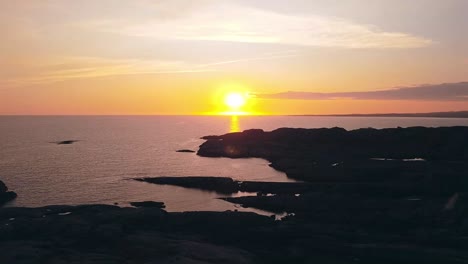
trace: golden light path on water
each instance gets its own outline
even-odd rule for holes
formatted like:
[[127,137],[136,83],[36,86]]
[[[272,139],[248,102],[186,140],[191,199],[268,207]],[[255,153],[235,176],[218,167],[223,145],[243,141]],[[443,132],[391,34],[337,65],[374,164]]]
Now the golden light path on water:
[[231,116],[230,128],[230,132],[241,132],[240,124],[239,119],[240,118],[236,115],[232,115],[234,116]]

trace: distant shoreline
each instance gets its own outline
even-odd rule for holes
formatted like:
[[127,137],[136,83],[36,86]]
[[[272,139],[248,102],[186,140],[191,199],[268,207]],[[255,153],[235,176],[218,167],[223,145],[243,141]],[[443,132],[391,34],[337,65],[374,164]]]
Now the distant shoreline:
[[425,118],[423,117],[432,118],[468,118],[468,111],[457,111],[455,112],[441,112],[419,113],[388,113],[366,114],[341,114],[319,115],[290,115],[295,116],[328,117],[406,117]]

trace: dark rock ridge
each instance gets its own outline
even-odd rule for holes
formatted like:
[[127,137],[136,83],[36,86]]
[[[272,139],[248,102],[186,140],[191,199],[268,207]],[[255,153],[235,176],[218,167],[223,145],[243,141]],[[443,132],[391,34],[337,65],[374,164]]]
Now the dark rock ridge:
[[[307,159],[328,160],[334,160],[342,158],[378,158],[401,159],[422,158],[428,160],[468,160],[468,153],[466,149],[468,145],[468,127],[448,127],[432,128],[420,127],[377,129],[370,128],[353,130],[348,131],[342,128],[334,128],[307,129],[297,128],[282,128],[269,132],[258,129],[247,130],[243,132],[231,133],[219,136],[207,136],[201,139],[208,140],[199,147],[198,155],[210,157],[229,157],[233,158],[252,157],[258,157],[272,159],[284,157],[295,158],[301,154],[307,154]],[[286,154],[296,154],[293,157]]]
[[[268,132],[260,130],[248,130],[240,133],[203,137],[207,141],[200,146],[198,155],[208,157],[250,158],[255,157],[269,160],[273,168],[285,172],[288,177],[305,181],[297,184],[303,186],[303,190],[294,190],[295,194],[285,192],[281,193],[266,187],[272,183],[256,183],[275,195],[259,195],[243,197],[227,197],[222,199],[230,202],[274,212],[290,212],[281,225],[286,224],[296,230],[282,235],[294,238],[294,250],[303,254],[309,250],[318,252],[308,239],[313,236],[324,238],[335,246],[320,252],[339,252],[351,242],[353,251],[359,248],[362,253],[353,253],[356,263],[373,263],[369,260],[380,255],[378,263],[446,263],[468,263],[466,247],[454,241],[465,241],[468,234],[468,127],[450,127],[434,128],[414,127],[388,129],[362,129],[347,131],[341,128],[319,129],[297,129],[283,128]],[[441,252],[447,250],[461,258],[456,260]],[[429,257],[421,252],[440,252]],[[284,182],[275,184],[279,186],[286,186]],[[334,259],[325,257],[326,262]],[[301,236],[306,233],[309,238]]]
[[65,141],[62,141],[52,142],[55,143],[59,145],[69,145],[79,141],[80,140],[63,140]]
[[180,263],[228,263],[254,263],[254,254],[238,247],[239,242],[247,238],[247,234],[261,237],[261,232],[255,230],[261,227],[271,227],[275,224],[270,218],[250,213],[228,212],[203,212],[169,213],[157,208],[123,208],[107,205],[82,205],[80,206],[52,206],[37,208],[0,208],[0,263]]
[[2,206],[6,203],[10,201],[11,201],[17,197],[17,195],[15,192],[9,191],[8,192],[8,188],[1,180],[0,183],[0,206]]
[[164,185],[172,185],[190,188],[193,188],[210,191],[214,191],[227,194],[237,192],[238,188],[238,184],[230,178],[224,177],[149,177],[147,178],[137,178],[134,180],[140,181],[157,184]]
[[184,153],[195,153],[196,151],[188,149],[180,149],[182,150],[178,150],[175,152]]
[[[286,172],[288,176],[295,179],[315,181],[319,180],[326,181],[340,180],[344,177],[354,181],[356,177],[374,175],[381,177],[401,175],[402,169],[417,170],[428,167],[427,162],[422,164],[404,160],[419,158],[429,162],[436,162],[437,172],[450,170],[443,162],[463,163],[468,162],[468,127],[446,127],[436,128],[412,127],[407,128],[373,129],[360,129],[348,131],[342,128],[302,129],[282,128],[269,132],[257,129],[236,133],[231,133],[220,136],[208,136],[202,138],[208,140],[200,146],[197,154],[206,157],[219,157],[242,158],[257,157],[269,160],[273,168]],[[389,160],[381,162],[372,158],[384,158]],[[384,171],[384,175],[379,174]]]
[[[432,223],[428,220],[421,224],[416,222],[403,233],[391,228],[397,225],[392,221],[400,221],[397,216],[386,221],[387,229],[373,226],[381,218],[362,226],[348,221],[360,219],[359,212],[349,215],[340,213],[327,222],[322,222],[322,211],[327,206],[325,204],[316,209],[316,214],[311,219],[292,217],[283,221],[275,221],[268,217],[251,213],[231,212],[197,212],[169,213],[157,208],[123,208],[107,205],[53,206],[38,208],[0,208],[0,263],[37,263],[38,258],[44,263],[228,263],[335,263],[339,264],[352,263],[381,263],[385,264],[406,263],[468,263],[468,244],[466,240],[467,229],[458,229],[459,223],[441,221]],[[340,212],[344,207],[338,207],[336,211]]]
[[[440,112],[418,113],[389,113],[361,114],[346,114],[324,115],[305,115],[306,116],[328,116],[351,117],[419,117],[442,118],[468,118],[468,111],[452,111],[450,112]],[[300,115],[300,116],[304,116],[304,115]]]
[[295,182],[267,182],[245,181],[236,181],[230,178],[226,177],[194,176],[189,176],[185,177],[158,177],[138,178],[134,180],[156,184],[180,186],[181,187],[192,188],[209,191],[213,191],[224,194],[230,194],[239,192],[253,192],[261,194],[275,193],[276,194],[296,194],[314,190],[317,186],[312,184]]
[[149,201],[144,201],[142,202],[130,202],[130,206],[131,205],[135,207],[139,207],[156,208],[161,208],[159,209],[165,208],[165,206],[163,202]]

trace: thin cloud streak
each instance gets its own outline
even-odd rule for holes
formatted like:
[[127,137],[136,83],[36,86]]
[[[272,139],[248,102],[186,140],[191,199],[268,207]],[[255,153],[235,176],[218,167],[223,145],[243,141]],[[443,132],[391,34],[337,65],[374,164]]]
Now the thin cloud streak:
[[360,24],[346,19],[316,15],[303,16],[279,13],[236,5],[231,5],[219,1],[193,11],[189,16],[166,19],[157,18],[140,20],[134,18],[99,21],[87,25],[87,29],[121,34],[123,35],[164,39],[219,41],[231,42],[275,44],[306,46],[347,48],[353,49],[366,48],[417,48],[426,47],[434,43],[433,40],[407,33],[386,31],[374,25]]
[[433,101],[468,101],[468,82],[462,82],[458,83],[431,84],[412,87],[404,87],[385,90],[354,92],[339,92],[329,93],[307,92],[288,91],[288,92],[269,94],[253,94],[251,95],[261,99],[276,99],[299,100],[335,100],[339,99],[358,100],[410,100]]
[[238,59],[222,61],[204,64],[199,65],[195,68],[201,68],[213,66],[232,64],[237,63],[244,62],[257,61],[270,60],[286,58],[296,57],[300,55],[297,51],[288,51],[284,52],[266,54],[265,56],[258,57]]
[[196,73],[217,72],[221,70],[215,67],[220,66],[253,61],[272,60],[299,56],[298,51],[289,51],[265,54],[265,56],[227,60],[203,64],[196,64],[180,61],[162,61],[140,60],[120,60],[90,57],[71,57],[58,59],[60,62],[44,65],[30,65],[32,73],[31,75],[12,78],[5,78],[0,81],[1,91],[8,87],[15,87],[39,84],[60,82],[74,79],[97,78],[115,76],[146,75],[155,74],[183,74]]
[[56,63],[50,63],[46,65],[30,65],[31,69],[31,74],[9,78],[3,78],[0,84],[4,89],[9,87],[11,88],[30,85],[59,82],[76,79],[97,78],[115,76],[144,75],[147,74],[179,74],[194,73],[213,72],[213,69],[198,69],[193,65],[180,61],[161,61],[129,60],[119,60],[102,58],[88,57],[69,57],[65,58],[58,58]]

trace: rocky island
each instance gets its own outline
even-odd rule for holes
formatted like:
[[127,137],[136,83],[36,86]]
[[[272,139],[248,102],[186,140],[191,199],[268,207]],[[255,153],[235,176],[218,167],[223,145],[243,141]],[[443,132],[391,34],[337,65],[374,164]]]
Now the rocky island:
[[[0,208],[0,263],[82,263],[344,263],[468,263],[468,127],[426,128],[412,128],[344,130],[340,128],[318,129],[299,129],[283,128],[268,132],[261,130],[250,130],[218,136],[207,136],[197,154],[204,157],[263,158],[271,162],[272,167],[285,173],[297,182],[280,183],[247,181],[242,183],[226,177],[157,177],[135,179],[153,184],[167,184],[219,192],[221,199],[244,206],[289,214],[280,221],[253,213],[235,212],[197,212],[169,213],[161,209],[164,204],[150,201],[135,204],[139,208],[125,208],[106,205],[52,206],[40,208]],[[231,197],[227,194],[238,192],[252,192],[251,196]]]
[[79,141],[80,140],[64,140],[62,141],[51,142],[54,143],[58,145],[70,145],[75,143]]

